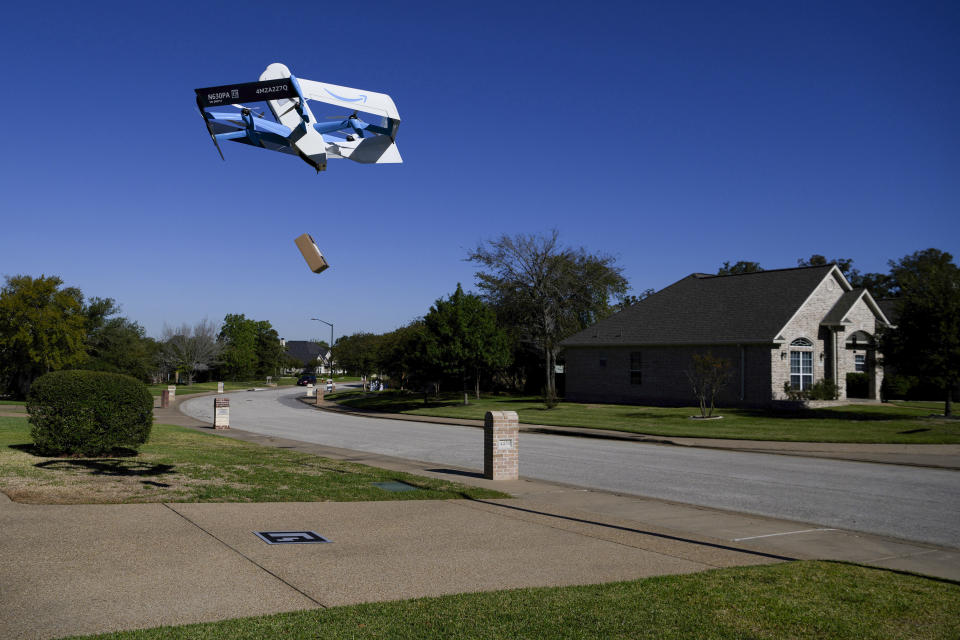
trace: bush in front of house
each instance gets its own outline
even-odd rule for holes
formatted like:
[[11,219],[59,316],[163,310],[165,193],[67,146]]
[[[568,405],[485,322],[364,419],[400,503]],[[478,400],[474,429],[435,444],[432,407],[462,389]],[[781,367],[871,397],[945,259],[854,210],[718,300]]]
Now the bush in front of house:
[[815,383],[809,388],[805,390],[801,390],[793,389],[788,381],[784,383],[784,392],[788,399],[792,401],[813,400],[836,400],[839,394],[839,390],[836,384],[831,380],[824,379]]
[[867,373],[858,372],[854,373],[846,373],[846,386],[848,398],[869,398],[869,377]]
[[136,449],[148,440],[152,424],[153,398],[143,383],[129,376],[107,372],[71,370],[48,373],[33,382],[27,400],[26,406],[31,424],[31,436],[38,452],[47,454],[100,455],[123,448]]

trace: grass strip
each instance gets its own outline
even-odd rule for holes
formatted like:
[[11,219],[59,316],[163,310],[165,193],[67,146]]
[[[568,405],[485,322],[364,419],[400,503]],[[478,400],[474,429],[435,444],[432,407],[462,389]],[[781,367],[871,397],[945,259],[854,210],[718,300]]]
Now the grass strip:
[[663,407],[562,402],[553,409],[547,409],[540,398],[532,396],[482,396],[479,400],[471,397],[469,405],[462,405],[462,394],[441,395],[440,399],[430,398],[425,405],[423,395],[393,390],[364,394],[359,391],[350,390],[328,395],[329,399],[354,408],[405,414],[482,420],[487,411],[516,410],[521,423],[605,429],[662,436],[802,442],[821,442],[931,444],[960,443],[960,420],[930,416],[932,403],[898,403],[850,405],[790,412],[743,408],[721,408],[716,411],[723,419],[709,421],[693,421],[690,416],[700,414],[696,407]]
[[656,577],[636,581],[561,588],[534,588],[358,605],[175,627],[168,627],[84,637],[106,640],[150,640],[171,639],[198,640],[274,638],[306,639],[363,638],[418,639],[447,638],[508,639],[521,638],[597,638],[735,640],[750,639],[954,639],[960,636],[960,588],[958,584],[849,564],[809,561],[716,570],[689,575]]
[[[142,447],[139,455],[93,458],[46,457],[33,455],[27,418],[0,417],[0,488],[14,501],[42,504],[130,503],[163,502],[269,502],[402,500],[509,497],[500,492],[282,449],[262,446],[170,425],[154,424],[149,442]],[[395,493],[375,487],[371,483],[397,481],[415,486],[419,490]]]
[[[172,385],[176,387],[176,393],[178,396],[209,392],[214,392],[218,390],[218,381],[210,381],[198,383],[178,385]],[[262,379],[252,381],[228,381],[224,382],[224,391],[230,391],[242,390],[256,387],[266,387],[266,381]],[[147,385],[148,389],[152,395],[159,396],[171,385],[165,383],[159,384]],[[298,379],[294,377],[278,378],[272,382],[279,386],[287,386],[294,385]]]

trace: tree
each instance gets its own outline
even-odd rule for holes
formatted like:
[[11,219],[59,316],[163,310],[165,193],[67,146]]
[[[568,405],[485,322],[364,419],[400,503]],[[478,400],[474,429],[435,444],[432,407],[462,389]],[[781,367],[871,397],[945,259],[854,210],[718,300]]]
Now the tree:
[[854,287],[867,289],[876,300],[894,298],[898,296],[899,288],[893,277],[889,274],[875,273],[856,273],[849,278],[850,282]]
[[77,288],[61,288],[63,281],[55,276],[34,278],[26,275],[6,277],[6,284],[0,291],[0,383],[20,396],[26,396],[34,379],[48,372],[82,365],[87,358],[86,343],[88,322],[82,293]]
[[960,269],[954,262],[951,254],[932,248],[907,255],[899,261],[890,261],[891,275],[897,284],[900,293],[895,306],[897,316],[896,327],[882,332],[881,347],[885,362],[891,364],[899,374],[914,375],[937,384],[945,392],[945,416],[952,415],[952,395],[960,380]]
[[613,305],[612,310],[615,312],[619,311],[636,304],[657,292],[654,288],[648,288],[643,290],[637,295],[624,295],[617,304]]
[[859,277],[859,271],[853,268],[853,260],[848,258],[835,258],[828,261],[823,255],[817,254],[813,254],[807,259],[798,259],[797,263],[799,267],[822,266],[830,264],[835,264],[846,278],[852,281],[853,278]]
[[487,301],[494,305],[501,321],[518,328],[522,339],[535,344],[542,355],[541,365],[545,374],[545,394],[548,399],[556,398],[554,365],[561,340],[575,332],[583,329],[611,312],[611,299],[625,295],[629,285],[612,256],[588,254],[583,248],[575,249],[558,245],[558,233],[555,229],[549,236],[505,235],[471,251],[466,260],[478,263],[483,269],[476,273],[477,283]]
[[419,346],[424,329],[424,323],[422,319],[418,319],[408,324],[382,336],[378,353],[378,365],[383,372],[396,382],[400,389],[408,388],[414,378],[425,377],[426,372],[419,358],[421,350]]
[[[276,375],[281,367],[284,356],[284,350],[278,332],[274,329],[269,321],[257,321],[256,326],[256,354],[257,364],[256,371],[259,376]],[[326,347],[321,345],[322,349],[321,353],[326,353]]]
[[692,360],[692,368],[684,372],[690,381],[699,404],[701,417],[706,418],[711,417],[715,406],[715,401],[720,392],[729,382],[732,375],[731,363],[727,360],[715,356],[710,352],[703,354],[694,354]]
[[366,376],[373,372],[377,362],[378,349],[380,336],[366,332],[359,332],[351,335],[338,338],[332,352],[336,361],[341,368],[357,375]]
[[258,331],[257,322],[251,319],[247,319],[244,314],[227,314],[217,337],[221,349],[220,360],[224,368],[224,373],[227,378],[233,380],[251,380],[257,371],[258,363],[257,347],[258,343]]
[[472,375],[474,379],[475,395],[479,400],[480,372],[481,368],[499,368],[509,364],[510,350],[507,335],[497,326],[496,313],[477,296],[464,293],[459,282],[456,291],[446,300],[438,299],[424,318],[427,339],[424,344],[429,359],[439,364],[446,373],[456,375],[462,379],[465,405],[469,404],[467,396],[467,380]]
[[88,335],[88,349],[89,359],[83,367],[92,370],[126,374],[144,382],[149,381],[155,370],[155,362],[159,346],[155,340],[146,336],[143,327],[136,322],[123,317],[107,319]]
[[159,355],[160,362],[167,370],[185,374],[188,384],[192,384],[195,373],[207,370],[216,363],[221,350],[221,344],[216,341],[217,332],[215,324],[205,319],[192,326],[185,323],[176,329],[164,325],[162,344]]
[[731,265],[729,261],[725,261],[718,271],[717,275],[734,275],[759,272],[763,271],[763,269],[758,262],[744,261],[739,261],[732,265]]

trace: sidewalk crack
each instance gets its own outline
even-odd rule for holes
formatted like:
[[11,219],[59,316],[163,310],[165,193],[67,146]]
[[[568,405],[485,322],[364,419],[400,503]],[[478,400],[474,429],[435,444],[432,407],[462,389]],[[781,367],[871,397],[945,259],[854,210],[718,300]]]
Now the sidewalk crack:
[[167,503],[160,503],[165,507],[197,528],[221,544],[282,583],[303,596],[318,606],[325,609],[330,607],[325,604],[317,600],[301,589],[291,583],[261,564],[215,535],[182,513],[175,509]]

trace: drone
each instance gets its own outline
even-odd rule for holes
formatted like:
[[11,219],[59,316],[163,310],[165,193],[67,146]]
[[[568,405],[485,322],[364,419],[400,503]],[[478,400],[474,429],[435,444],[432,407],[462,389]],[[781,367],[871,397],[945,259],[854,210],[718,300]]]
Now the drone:
[[[227,140],[298,156],[318,172],[325,171],[328,158],[347,158],[363,164],[401,163],[402,159],[395,143],[400,117],[392,99],[389,95],[298,78],[282,63],[271,63],[262,74],[258,82],[254,82],[195,89],[197,106],[205,122],[207,130],[221,158],[225,160],[219,142]],[[349,115],[338,115],[322,122],[317,120],[307,101],[318,102],[348,110]],[[266,102],[274,120],[268,119],[262,111],[246,106],[246,102]],[[379,120],[379,124],[368,123],[359,117],[359,113],[368,114]],[[233,107],[235,111],[211,109]]]

